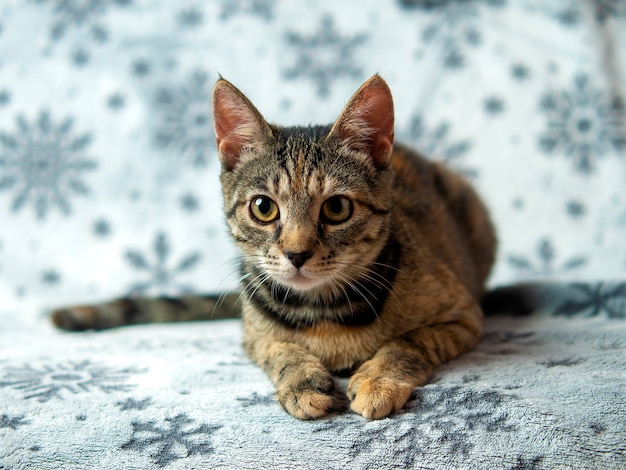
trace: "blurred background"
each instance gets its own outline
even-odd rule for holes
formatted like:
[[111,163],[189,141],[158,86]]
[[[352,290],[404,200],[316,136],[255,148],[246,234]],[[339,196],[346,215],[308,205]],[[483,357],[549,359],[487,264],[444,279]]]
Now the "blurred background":
[[411,144],[434,159],[443,160],[472,180],[484,197],[497,223],[501,247],[491,285],[530,280],[610,280],[626,278],[626,4],[623,0],[362,0],[289,2],[285,0],[2,0],[0,7],[0,315],[7,321],[39,319],[49,307],[131,294],[175,294],[188,291],[217,292],[237,287],[237,252],[228,237],[224,221],[211,116],[211,88],[220,74],[240,88],[270,121],[286,125],[331,123],[358,86],[375,72],[387,79],[396,100],[396,139]]

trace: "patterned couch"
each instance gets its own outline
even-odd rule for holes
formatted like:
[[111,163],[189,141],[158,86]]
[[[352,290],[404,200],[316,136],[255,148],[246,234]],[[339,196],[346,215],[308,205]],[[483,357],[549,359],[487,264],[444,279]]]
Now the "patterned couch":
[[[160,0],[3,0],[0,4],[0,469],[287,468],[402,468],[471,469],[626,468],[626,3],[622,0],[363,0],[294,2],[267,0]],[[377,71],[389,82],[396,100],[396,136],[467,175],[483,193],[497,223],[501,247],[491,286],[528,283],[540,299],[538,310],[527,316],[498,315],[487,320],[484,337],[477,349],[439,369],[430,384],[416,390],[406,408],[387,419],[373,422],[340,408],[326,419],[302,423],[287,415],[275,401],[269,380],[242,353],[239,321],[225,320],[201,324],[145,325],[97,333],[70,334],[53,329],[46,315],[52,307],[131,294],[178,294],[182,292],[220,292],[236,288],[237,254],[225,231],[210,108],[211,87],[220,73],[242,89],[269,120],[286,124],[331,122],[360,83]]]

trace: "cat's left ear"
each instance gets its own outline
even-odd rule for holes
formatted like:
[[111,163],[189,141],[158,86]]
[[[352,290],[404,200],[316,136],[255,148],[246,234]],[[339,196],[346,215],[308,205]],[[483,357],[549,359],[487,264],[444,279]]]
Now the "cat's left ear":
[[386,82],[378,75],[374,75],[360,87],[347,104],[330,131],[328,138],[338,138],[350,149],[359,152],[364,152],[370,157],[371,161],[376,168],[385,168],[388,164],[393,150],[394,134],[394,112],[391,92]]
[[254,106],[236,87],[226,80],[220,78],[213,89],[213,119],[219,157],[224,167],[229,171],[233,170],[244,155],[253,153],[262,149],[265,144],[272,138],[272,132],[266,121]]

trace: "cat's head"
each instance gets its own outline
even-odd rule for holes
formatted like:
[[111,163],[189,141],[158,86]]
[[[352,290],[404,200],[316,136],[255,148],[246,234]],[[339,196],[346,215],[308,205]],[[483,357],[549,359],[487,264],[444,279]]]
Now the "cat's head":
[[220,79],[215,86],[213,97],[214,125],[222,171],[221,177],[225,211],[232,235],[243,253],[246,266],[253,268],[260,281],[276,282],[284,287],[301,292],[332,293],[359,277],[372,275],[371,266],[388,237],[388,215],[392,201],[391,185],[393,177],[390,165],[394,134],[394,117],[391,93],[383,79],[376,75],[367,81],[352,97],[334,124],[330,126],[285,128],[268,124],[247,98],[228,81]]

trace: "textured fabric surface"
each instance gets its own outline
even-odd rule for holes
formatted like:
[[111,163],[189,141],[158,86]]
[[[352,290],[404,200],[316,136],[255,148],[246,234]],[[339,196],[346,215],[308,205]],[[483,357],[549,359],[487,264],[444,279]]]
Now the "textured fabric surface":
[[491,317],[481,343],[474,351],[438,369],[430,385],[417,389],[404,410],[384,420],[368,421],[354,413],[339,411],[319,421],[301,422],[286,414],[275,400],[271,382],[242,354],[240,323],[235,320],[218,321],[200,326],[187,324],[139,326],[102,333],[62,335],[48,328],[13,328],[11,335],[3,335],[0,357],[0,468],[14,469],[101,468],[304,468],[316,469],[407,468],[504,468],[508,469],[597,468],[623,468],[626,463],[626,284],[552,286],[544,311],[525,318]]
[[[0,468],[355,468],[625,468],[625,390],[626,240],[626,3],[622,0],[408,0],[288,1],[258,0],[3,0],[0,4]],[[275,402],[268,379],[243,356],[237,321],[199,325],[145,326],[98,334],[71,335],[53,331],[45,314],[53,306],[133,294],[218,292],[236,287],[237,253],[224,228],[210,104],[211,88],[219,73],[243,90],[269,121],[285,124],[330,123],[363,80],[378,72],[388,81],[396,102],[396,137],[469,176],[484,197],[498,226],[500,249],[491,285],[549,281],[538,313],[526,318],[492,318],[479,349],[437,371],[433,383],[417,391],[406,409],[389,419],[371,423],[351,413],[339,413],[326,420],[302,423],[286,415]]]

